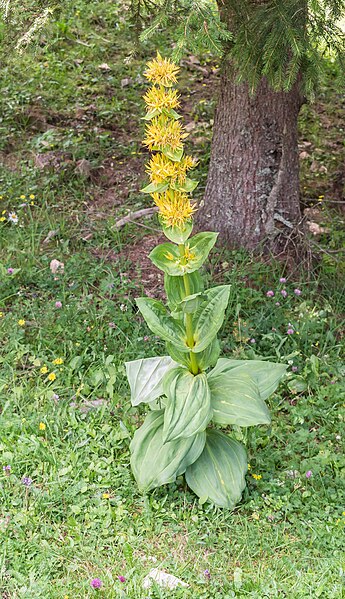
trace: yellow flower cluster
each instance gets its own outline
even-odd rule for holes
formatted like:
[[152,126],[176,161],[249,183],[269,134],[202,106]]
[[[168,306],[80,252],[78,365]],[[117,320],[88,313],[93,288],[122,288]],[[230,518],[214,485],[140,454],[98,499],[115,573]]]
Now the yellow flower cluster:
[[183,140],[186,134],[179,120],[179,115],[173,110],[179,106],[179,96],[176,90],[171,89],[177,82],[176,76],[180,69],[168,59],[162,58],[158,52],[157,57],[148,63],[144,75],[153,85],[144,96],[148,111],[147,116],[146,135],[142,143],[155,153],[146,167],[152,185],[157,186],[165,182],[169,188],[161,192],[151,190],[154,203],[158,206],[161,223],[165,228],[174,227],[184,229],[187,222],[191,220],[195,208],[186,192],[176,189],[176,185],[184,186],[186,182],[186,189],[191,189],[195,186],[194,182],[187,179],[187,174],[196,164],[192,157],[183,155]]
[[151,182],[155,184],[159,184],[169,179],[174,183],[177,181],[180,185],[184,183],[187,175],[187,171],[195,167],[195,160],[190,156],[184,156],[180,162],[175,162],[170,160],[163,154],[154,154],[152,157],[146,169],[149,175]]
[[157,56],[154,60],[148,62],[146,71],[144,72],[144,76],[152,83],[166,87],[171,87],[178,82],[176,76],[180,69],[173,63],[168,59],[162,58],[158,51]]
[[146,126],[146,136],[143,141],[143,144],[147,146],[151,150],[156,150],[163,151],[168,148],[174,152],[182,149],[183,147],[182,137],[184,137],[182,125],[177,121],[168,119],[164,117],[156,117]]
[[192,215],[195,211],[195,207],[191,205],[189,197],[184,193],[177,191],[171,193],[169,190],[162,193],[156,193],[152,194],[154,202],[159,209],[159,213],[164,225],[167,227],[176,227],[180,228],[184,226],[185,222],[191,219]]

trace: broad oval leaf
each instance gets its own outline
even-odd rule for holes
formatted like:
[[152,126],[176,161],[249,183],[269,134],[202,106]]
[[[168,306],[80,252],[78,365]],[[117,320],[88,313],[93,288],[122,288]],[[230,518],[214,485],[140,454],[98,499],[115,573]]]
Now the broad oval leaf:
[[165,442],[181,438],[187,438],[193,436],[197,433],[205,430],[212,417],[212,413],[210,399],[210,392],[207,381],[207,376],[203,373],[195,376],[189,372],[186,368],[178,367],[168,372],[164,378],[163,384],[163,388],[168,400],[164,416],[163,438]]
[[226,308],[229,300],[230,286],[228,285],[221,285],[205,291],[207,298],[203,303],[193,318],[194,336],[195,345],[193,346],[192,351],[196,353],[203,351],[211,342],[216,335],[223,322]]
[[278,386],[282,376],[286,373],[287,365],[258,360],[236,360],[221,358],[218,361],[214,370],[214,374],[229,372],[232,370],[236,369],[237,373],[242,372],[249,374],[251,378],[255,381],[259,389],[261,399],[265,400],[273,393]]
[[163,438],[163,432],[164,410],[151,412],[147,415],[143,424],[135,433],[130,445],[131,455],[131,465],[134,476],[141,491],[147,491],[164,484],[174,482],[176,477],[184,473],[187,467],[199,457],[205,445],[206,433],[202,432],[192,437],[164,443]]
[[131,391],[131,402],[134,407],[144,402],[152,402],[163,394],[162,380],[165,374],[176,365],[170,356],[164,356],[136,360],[125,363],[127,377]]
[[[173,311],[180,307],[179,305],[186,295],[185,289],[185,285],[184,281],[183,276],[172,276],[165,274],[164,278],[164,282],[165,290],[168,300],[169,306]],[[195,271],[195,272],[189,274],[188,277],[190,288],[191,294],[200,293],[204,288],[203,280],[199,272]]]
[[192,465],[188,467],[185,474],[187,483],[192,490],[200,497],[219,507],[229,508],[233,508],[241,498],[245,485],[245,475],[247,471],[247,456],[244,446],[236,440],[230,438],[223,433],[214,429],[208,429],[207,431],[205,447],[201,455]]
[[270,424],[270,418],[269,411],[265,403],[261,398],[258,386],[248,373],[235,369],[223,372],[219,370],[213,369],[208,375],[208,381],[211,392],[211,403],[213,411],[212,421],[222,425],[234,425],[246,427],[261,424]]
[[163,231],[163,232],[168,239],[174,243],[179,244],[185,243],[189,237],[191,233],[193,228],[193,224],[192,220],[186,222],[183,227],[169,227],[165,226],[163,220],[159,218]]
[[178,246],[168,243],[161,244],[154,248],[149,255],[152,262],[160,269],[172,276],[180,276],[187,273],[191,273],[199,269],[208,257],[210,251],[216,242],[218,234],[213,232],[204,232],[198,234],[191,238],[185,246],[185,255],[181,256]]
[[157,300],[143,297],[144,298],[137,298],[136,303],[148,326],[153,333],[159,336],[166,341],[173,343],[180,351],[185,352],[191,351],[187,344],[187,343],[185,330],[180,322],[170,316],[162,303]]

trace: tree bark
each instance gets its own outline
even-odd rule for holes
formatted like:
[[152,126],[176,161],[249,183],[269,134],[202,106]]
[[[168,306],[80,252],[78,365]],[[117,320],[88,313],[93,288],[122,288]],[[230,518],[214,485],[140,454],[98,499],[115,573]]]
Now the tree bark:
[[210,164],[203,209],[198,212],[197,223],[199,228],[219,231],[222,241],[231,247],[255,248],[262,243],[274,251],[281,247],[280,240],[293,228],[300,218],[300,202],[297,124],[298,114],[303,101],[298,80],[289,92],[274,92],[263,77],[254,96],[250,95],[247,84],[235,84],[236,75],[229,61],[224,67],[221,81],[219,101],[216,110]]

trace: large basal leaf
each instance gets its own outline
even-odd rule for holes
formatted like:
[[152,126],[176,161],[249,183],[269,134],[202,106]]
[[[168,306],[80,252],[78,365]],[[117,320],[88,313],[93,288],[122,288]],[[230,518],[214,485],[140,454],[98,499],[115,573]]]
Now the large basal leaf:
[[152,402],[163,394],[162,380],[167,371],[177,365],[170,356],[163,356],[136,360],[125,363],[126,372],[131,391],[131,402],[134,407],[143,402]]
[[265,400],[273,393],[278,386],[282,376],[286,373],[287,366],[283,364],[273,363],[265,361],[255,360],[236,360],[220,358],[214,370],[214,374],[224,373],[236,370],[237,374],[242,373],[246,373],[257,383],[259,390],[261,399]]
[[[164,278],[164,282],[165,290],[171,310],[175,310],[178,309],[181,302],[186,295],[184,281],[183,276],[172,276],[165,274]],[[199,272],[196,271],[188,275],[191,295],[203,291],[204,287],[203,280]]]
[[228,285],[223,285],[205,291],[207,298],[194,316],[193,320],[194,334],[194,338],[195,344],[192,351],[196,353],[203,351],[212,341],[223,323],[225,311],[229,300],[230,286]]
[[155,247],[148,256],[156,266],[170,276],[179,276],[196,271],[200,268],[207,258],[210,251],[216,242],[218,234],[211,232],[204,232],[196,235],[190,239],[186,245],[185,256],[181,256],[178,246],[170,243],[161,244]]
[[245,475],[247,471],[247,456],[244,446],[236,440],[230,438],[221,432],[213,429],[207,429],[206,443],[203,451],[199,458],[192,465],[188,467],[185,474],[187,483],[192,490],[204,501],[208,501],[217,506],[227,508],[233,508],[241,498],[242,493],[245,487]]
[[210,402],[210,393],[205,373],[194,376],[186,368],[178,367],[173,369],[164,377],[163,386],[164,392],[168,399],[164,417],[163,437],[164,441],[170,441],[181,438],[188,438],[204,430],[211,419],[212,413]]
[[176,477],[184,473],[187,467],[199,457],[205,445],[206,433],[202,432],[192,437],[164,443],[163,438],[163,432],[164,410],[160,411],[153,411],[148,414],[143,424],[135,433],[130,446],[131,454],[131,465],[134,476],[141,491],[147,491],[164,484],[174,482]]
[[264,401],[261,399],[258,386],[254,380],[248,373],[236,369],[222,371],[216,368],[211,371],[208,375],[208,381],[211,392],[211,403],[213,411],[212,419],[215,423],[223,425],[236,425],[245,427],[254,425],[270,423],[270,417],[268,409]]
[[153,333],[159,336],[166,341],[174,344],[176,348],[183,352],[191,351],[187,344],[185,331],[181,323],[169,315],[162,303],[154,299],[148,298],[137,298],[136,303],[148,326]]
[[[209,367],[211,367],[215,365],[219,357],[220,351],[220,347],[219,342],[216,337],[207,348],[203,351],[197,354],[197,359],[200,371],[205,371]],[[171,343],[167,343],[167,350],[173,360],[179,364],[186,366],[190,370],[192,370],[192,366],[190,357],[190,353],[186,353],[178,351]]]

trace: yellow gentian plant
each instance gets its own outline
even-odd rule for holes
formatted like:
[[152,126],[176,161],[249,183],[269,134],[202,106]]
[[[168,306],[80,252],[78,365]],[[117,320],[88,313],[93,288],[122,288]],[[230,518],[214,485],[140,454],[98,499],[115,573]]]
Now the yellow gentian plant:
[[220,350],[217,334],[222,324],[229,299],[229,285],[221,285],[205,290],[200,270],[217,240],[217,232],[202,232],[192,236],[193,216],[196,208],[190,197],[198,182],[188,176],[197,162],[183,152],[185,133],[178,114],[179,98],[174,86],[177,82],[178,66],[157,53],[157,58],[148,63],[145,75],[152,85],[144,97],[148,110],[144,118],[147,122],[144,143],[153,153],[147,167],[150,182],[142,191],[150,195],[158,208],[159,221],[168,242],[158,245],[148,256],[163,273],[168,306],[155,299],[144,297],[137,299],[137,305],[150,330],[165,341],[169,355],[131,361],[125,364],[131,391],[131,400],[134,407],[145,401],[150,409],[142,426],[135,432],[131,445],[131,466],[140,490],[146,492],[158,486],[175,481],[183,473],[189,486],[199,497],[201,502],[208,501],[218,506],[232,508],[240,499],[244,488],[248,462],[244,446],[232,436],[219,431],[219,426],[249,426],[270,423],[270,415],[264,400],[274,391],[286,369],[284,365],[254,360],[236,360],[219,358]]

